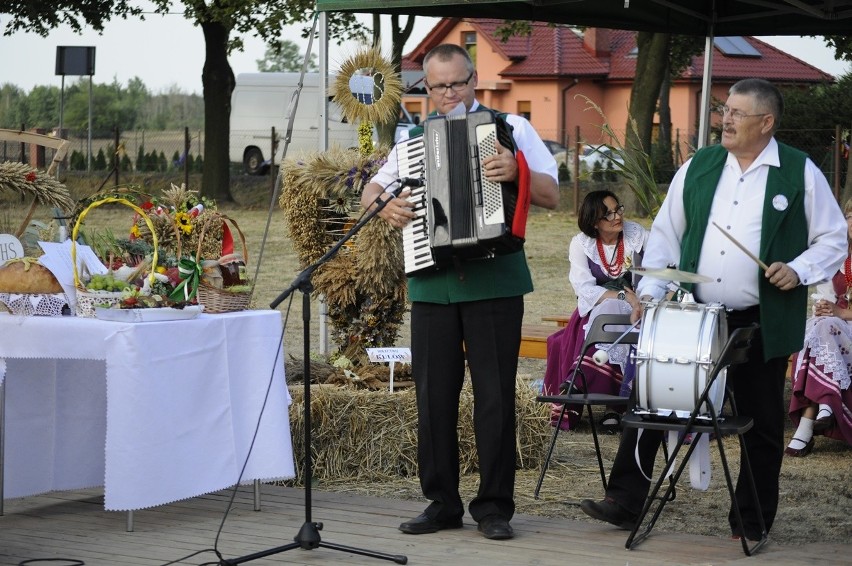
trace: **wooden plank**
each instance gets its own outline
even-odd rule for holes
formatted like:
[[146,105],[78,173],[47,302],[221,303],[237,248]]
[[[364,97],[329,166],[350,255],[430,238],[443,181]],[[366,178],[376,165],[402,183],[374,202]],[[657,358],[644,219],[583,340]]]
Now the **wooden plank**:
[[519,357],[546,359],[547,354],[546,345],[547,338],[559,329],[551,325],[530,325],[526,324],[522,326],[522,337],[519,352]]
[[567,326],[568,322],[570,321],[571,315],[546,315],[541,317],[542,321],[549,322],[556,322],[558,327],[563,327]]

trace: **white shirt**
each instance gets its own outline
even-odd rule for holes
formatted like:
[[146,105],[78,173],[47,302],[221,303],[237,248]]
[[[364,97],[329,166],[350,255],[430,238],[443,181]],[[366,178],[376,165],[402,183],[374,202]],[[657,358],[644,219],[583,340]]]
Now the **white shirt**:
[[[715,193],[696,273],[714,278],[714,282],[697,284],[694,289],[695,299],[703,303],[719,302],[732,309],[743,309],[759,304],[758,275],[763,273],[751,259],[722,234],[712,223],[717,223],[755,255],[759,255],[764,198],[774,199],[776,195],[767,193],[766,185],[770,166],[780,166],[777,141],[773,138],[746,171],[742,171],[736,158],[729,153]],[[803,285],[817,284],[832,277],[847,256],[847,225],[825,177],[811,160],[807,158],[804,176],[805,186],[804,207],[808,228],[808,249],[788,263]],[[682,239],[686,226],[683,198],[684,182],[690,159],[677,172],[669,187],[668,193],[653,223],[644,257],[643,268],[663,268],[669,265],[679,265]],[[650,295],[658,301],[665,296],[667,282],[643,276],[636,289],[639,295]],[[784,207],[786,199],[777,199],[772,206]]]
[[[517,146],[523,153],[530,170],[548,174],[558,182],[558,169],[554,158],[528,120],[520,116],[508,114],[504,118],[513,128],[513,137]],[[399,177],[399,168],[397,156],[397,145],[389,152],[386,162],[369,182],[377,183],[390,192],[398,187],[395,182]],[[476,111],[480,104],[475,99],[470,112]],[[399,143],[408,139],[408,132],[404,132],[400,137]]]
[[[601,267],[606,274],[597,247],[597,240],[581,232],[573,237],[569,245],[568,259],[570,263],[569,280],[577,296],[577,306],[581,316],[587,316],[607,289],[598,284],[588,265],[588,258]],[[648,234],[647,230],[637,223],[630,221],[624,221],[623,230],[624,255],[631,265],[637,265],[641,263],[635,255],[644,249]],[[604,252],[609,259],[615,252],[615,245],[604,245]]]

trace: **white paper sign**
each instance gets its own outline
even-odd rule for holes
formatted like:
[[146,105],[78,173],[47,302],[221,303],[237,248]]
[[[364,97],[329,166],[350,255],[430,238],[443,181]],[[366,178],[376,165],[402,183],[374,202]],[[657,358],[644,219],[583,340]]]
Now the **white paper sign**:
[[[61,243],[40,241],[39,245],[45,251],[44,255],[40,258],[40,262],[51,270],[62,285],[68,284],[73,285],[73,263],[71,257],[71,240],[66,240]],[[76,256],[79,275],[85,272],[92,274],[101,274],[108,273],[108,269],[89,246],[77,244],[76,249]]]
[[366,348],[370,361],[375,362],[385,362],[389,363],[389,391],[393,393],[394,387],[394,368],[396,362],[411,362],[411,357],[410,348]]
[[410,348],[366,348],[370,361],[375,362],[411,362],[411,355]]

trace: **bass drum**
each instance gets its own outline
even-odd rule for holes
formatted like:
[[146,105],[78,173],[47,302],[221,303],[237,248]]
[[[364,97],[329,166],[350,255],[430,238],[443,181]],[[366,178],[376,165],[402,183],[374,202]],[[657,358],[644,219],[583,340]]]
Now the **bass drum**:
[[[697,405],[728,336],[726,312],[720,303],[704,304],[689,302],[662,301],[645,305],[635,357],[636,363],[636,376],[634,384],[637,403],[636,413],[663,416],[671,416],[673,412],[678,418],[686,418]],[[718,414],[721,410],[724,399],[727,370],[723,370],[716,379],[708,397]],[[706,404],[699,409],[699,414],[708,415],[709,411]]]

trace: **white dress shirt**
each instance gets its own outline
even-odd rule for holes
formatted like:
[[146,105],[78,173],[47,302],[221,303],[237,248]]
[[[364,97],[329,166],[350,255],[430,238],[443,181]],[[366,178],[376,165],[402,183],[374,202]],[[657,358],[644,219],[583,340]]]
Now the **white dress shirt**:
[[[759,304],[758,275],[763,273],[753,260],[740,250],[712,224],[717,223],[755,255],[759,255],[764,198],[774,199],[775,195],[767,193],[768,168],[780,165],[777,141],[773,138],[746,171],[742,171],[736,158],[729,153],[714,197],[696,273],[714,278],[714,282],[696,284],[693,292],[700,303],[719,302],[732,309],[743,309]],[[824,176],[811,160],[807,158],[804,176],[805,185],[804,208],[808,226],[808,249],[788,263],[804,286],[816,284],[831,278],[847,255],[847,226],[843,215]],[[679,265],[682,239],[686,226],[683,198],[684,182],[691,159],[678,170],[669,187],[668,193],[653,223],[644,256],[643,267],[656,268]],[[636,289],[639,295],[649,295],[660,301],[665,295],[668,282],[644,276]],[[786,199],[773,200],[773,206],[786,207]]]

